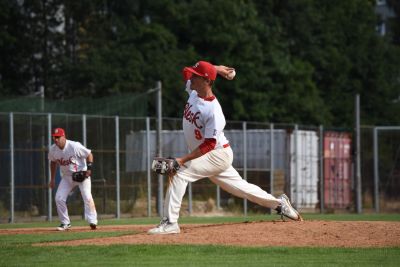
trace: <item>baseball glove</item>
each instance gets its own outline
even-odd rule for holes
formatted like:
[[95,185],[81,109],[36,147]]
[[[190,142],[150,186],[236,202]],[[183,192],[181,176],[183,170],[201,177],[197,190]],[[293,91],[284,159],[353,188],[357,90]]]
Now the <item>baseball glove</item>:
[[174,176],[179,169],[180,169],[180,165],[179,164],[176,160],[175,158],[161,158],[157,157],[153,159],[152,166],[152,170],[157,173],[160,174],[170,176]]
[[76,182],[82,182],[87,178],[86,171],[80,171],[76,172],[73,172],[72,175],[72,180]]

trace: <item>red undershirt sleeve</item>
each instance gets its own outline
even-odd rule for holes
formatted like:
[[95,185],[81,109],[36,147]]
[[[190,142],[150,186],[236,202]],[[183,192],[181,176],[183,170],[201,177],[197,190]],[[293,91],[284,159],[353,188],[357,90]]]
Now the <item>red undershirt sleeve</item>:
[[199,147],[200,150],[203,155],[214,149],[216,145],[216,139],[212,138],[206,138],[202,144]]

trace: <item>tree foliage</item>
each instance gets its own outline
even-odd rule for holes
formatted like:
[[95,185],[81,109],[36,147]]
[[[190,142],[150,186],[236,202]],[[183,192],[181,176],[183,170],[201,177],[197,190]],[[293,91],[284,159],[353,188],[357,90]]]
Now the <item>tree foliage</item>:
[[353,124],[354,95],[361,94],[363,124],[400,124],[399,105],[400,50],[399,45],[400,6],[394,1],[388,1],[399,15],[391,21],[392,32],[389,38],[378,36],[375,31],[377,20],[374,10],[375,1],[355,0],[343,1],[291,0],[236,0],[228,4],[225,0],[172,1],[168,0],[107,1],[93,0],[72,1],[58,0],[0,0],[0,51],[2,55],[0,62],[0,96],[23,96],[37,92],[43,87],[47,99],[65,99],[80,96],[105,97],[129,92],[144,93],[160,80],[163,84],[164,108],[165,116],[180,117],[186,97],[182,88],[181,69],[200,60],[207,60],[213,63],[234,66],[238,74],[234,81],[217,80],[214,90],[219,98],[228,119],[349,126]]

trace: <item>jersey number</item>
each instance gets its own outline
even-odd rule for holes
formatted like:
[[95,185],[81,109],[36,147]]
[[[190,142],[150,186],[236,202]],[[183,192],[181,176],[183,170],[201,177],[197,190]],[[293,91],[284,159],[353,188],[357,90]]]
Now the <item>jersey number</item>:
[[194,131],[195,137],[197,140],[201,140],[202,139],[202,135],[200,131],[201,130],[195,129]]

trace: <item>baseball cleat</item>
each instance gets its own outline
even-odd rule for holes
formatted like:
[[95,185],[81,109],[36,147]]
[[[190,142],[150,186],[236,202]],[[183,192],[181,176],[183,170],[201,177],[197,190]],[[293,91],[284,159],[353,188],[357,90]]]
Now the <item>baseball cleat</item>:
[[97,229],[97,225],[93,223],[90,223],[90,226],[91,230],[96,230]]
[[70,229],[71,228],[71,224],[59,224],[61,225],[57,227],[57,230],[60,231],[65,231]]
[[169,222],[168,218],[163,218],[158,226],[149,230],[148,233],[149,234],[154,234],[152,235],[161,234],[176,234],[180,233],[180,230],[179,226],[177,222],[173,223]]
[[292,220],[299,221],[303,221],[303,219],[297,210],[293,208],[288,197],[284,194],[283,194],[277,198],[281,200],[281,205],[277,207],[278,214],[280,214],[283,220],[283,216],[284,216]]

